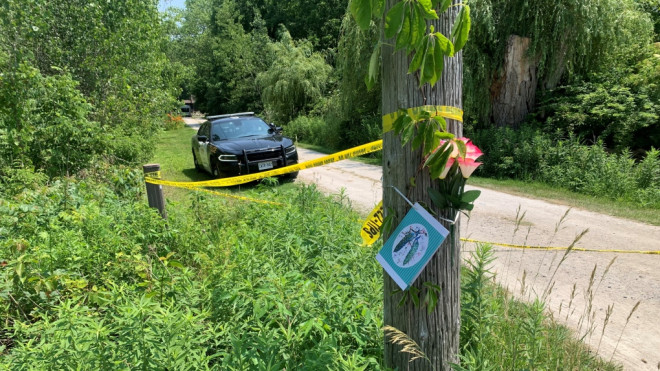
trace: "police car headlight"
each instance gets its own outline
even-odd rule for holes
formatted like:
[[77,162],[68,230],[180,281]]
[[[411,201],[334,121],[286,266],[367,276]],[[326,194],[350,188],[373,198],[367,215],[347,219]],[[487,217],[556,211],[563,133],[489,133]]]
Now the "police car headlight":
[[237,162],[237,156],[233,155],[222,155],[218,156],[218,158],[219,161],[228,162]]

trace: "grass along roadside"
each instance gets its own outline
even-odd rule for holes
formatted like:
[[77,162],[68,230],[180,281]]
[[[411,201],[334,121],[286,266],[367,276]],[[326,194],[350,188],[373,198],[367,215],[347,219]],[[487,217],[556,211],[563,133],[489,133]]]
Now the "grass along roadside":
[[534,198],[557,204],[569,206],[637,221],[657,226],[660,225],[660,211],[653,208],[645,208],[629,202],[612,200],[608,198],[591,196],[580,194],[538,182],[531,182],[515,180],[501,180],[489,178],[485,178],[473,176],[469,182],[472,185],[521,196]]

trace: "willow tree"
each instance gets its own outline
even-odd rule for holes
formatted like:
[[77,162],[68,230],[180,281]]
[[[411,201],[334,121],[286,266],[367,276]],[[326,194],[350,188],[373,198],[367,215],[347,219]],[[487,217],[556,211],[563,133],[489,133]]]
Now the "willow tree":
[[[459,194],[447,195],[447,182],[438,178],[449,163],[450,143],[456,143],[465,157],[465,147],[460,140],[451,142],[451,138],[463,136],[459,121],[445,120],[433,106],[449,106],[458,108],[462,107],[462,48],[466,42],[470,26],[469,7],[455,0],[352,0],[351,11],[361,28],[368,28],[372,14],[384,14],[382,42],[372,57],[368,82],[373,83],[376,79],[375,72],[378,61],[378,51],[382,51],[382,105],[383,115],[395,114],[394,129],[383,134],[383,205],[386,211],[386,220],[397,226],[409,209],[409,204],[397,191],[402,192],[408,199],[425,204],[451,233],[412,286],[405,291],[399,291],[397,284],[384,273],[384,324],[402,332],[418,345],[423,357],[418,358],[387,339],[385,345],[385,362],[388,367],[411,370],[426,369],[444,370],[450,368],[450,364],[458,361],[460,310],[460,276],[459,225],[445,220],[455,220],[459,208],[471,208],[471,197],[464,198],[460,180],[451,184]],[[384,226],[383,237],[387,240],[389,231]],[[457,199],[455,206],[443,201]],[[407,110],[422,107],[416,111]]]
[[534,107],[537,91],[551,90],[560,85],[580,80],[591,75],[634,65],[637,59],[651,41],[653,28],[649,16],[639,9],[638,3],[644,4],[639,0],[469,0],[473,9],[473,40],[465,51],[465,103],[470,115],[481,125],[492,122],[500,126],[517,126]]

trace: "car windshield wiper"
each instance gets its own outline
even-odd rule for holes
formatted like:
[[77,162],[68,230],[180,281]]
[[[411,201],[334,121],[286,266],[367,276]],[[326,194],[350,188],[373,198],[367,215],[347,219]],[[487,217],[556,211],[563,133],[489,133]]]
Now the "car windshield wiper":
[[261,136],[261,134],[253,134],[249,135],[245,135],[237,137],[236,138],[252,137],[255,136]]

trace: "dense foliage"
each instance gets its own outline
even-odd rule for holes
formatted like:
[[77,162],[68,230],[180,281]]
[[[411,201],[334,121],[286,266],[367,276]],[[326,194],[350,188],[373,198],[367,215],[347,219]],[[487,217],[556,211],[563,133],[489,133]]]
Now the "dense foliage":
[[541,130],[529,127],[524,127],[517,130],[509,128],[496,128],[481,130],[468,134],[484,151],[481,175],[499,178],[510,178],[526,180],[535,180],[585,194],[632,202],[645,207],[660,208],[660,153],[656,150],[650,150],[640,162],[636,162],[629,154],[609,154],[601,141],[589,146],[583,144],[575,137],[560,139],[555,135],[545,134]]
[[92,3],[84,1],[56,2],[34,0],[30,1],[5,1],[0,7],[0,139],[0,174],[9,166],[30,167],[43,170],[52,175],[63,175],[87,166],[94,155],[103,154],[106,158],[132,162],[147,160],[150,150],[149,139],[158,129],[166,112],[177,106],[174,97],[178,84],[176,71],[167,61],[160,48],[164,46],[164,36],[155,2],[143,0]]
[[28,190],[18,181],[0,192],[0,315],[4,324],[0,337],[1,364],[9,369],[116,368],[216,369],[327,367],[342,369],[364,366],[378,367],[382,345],[381,273],[370,249],[359,248],[359,218],[346,207],[346,200],[325,198],[313,188],[260,190],[262,197],[272,197],[289,205],[284,208],[233,202],[214,196],[193,193],[185,205],[171,205],[167,223],[141,199],[142,177],[134,171],[113,168],[100,170],[85,180],[60,181],[47,185],[34,181]]
[[530,117],[530,121],[534,121],[548,133],[556,134],[562,137],[574,135],[590,145],[599,140],[605,143],[606,147],[621,154],[630,149],[639,153],[660,145],[660,57],[654,53],[659,51],[657,47],[648,49],[648,57],[631,67],[601,74],[588,81],[563,86],[549,92],[541,101],[535,114]]
[[[270,38],[276,38],[281,26],[286,27],[294,39],[306,39],[312,43],[316,51],[325,51],[331,54],[332,50],[336,49],[339,38],[341,21],[347,5],[347,0],[251,0],[238,2],[239,8],[244,16],[243,21],[244,28],[253,23],[255,18],[262,16]],[[216,0],[217,4],[228,0]]]
[[571,0],[530,2],[526,1],[477,0],[470,3],[473,10],[473,33],[465,51],[464,96],[465,108],[470,118],[485,126],[490,123],[491,95],[495,82],[499,79],[509,36],[514,35],[530,38],[529,56],[537,63],[538,90],[551,89],[562,84],[580,81],[594,73],[623,67],[639,58],[640,54],[652,40],[653,30],[648,14],[639,10],[635,0]]
[[269,52],[274,59],[268,70],[258,75],[257,82],[262,90],[262,99],[264,106],[265,116],[279,122],[288,122],[299,115],[308,111],[320,100],[323,95],[331,68],[319,53],[313,51],[310,43],[302,42],[294,42],[287,31],[283,30],[280,36],[280,41],[270,44]]

